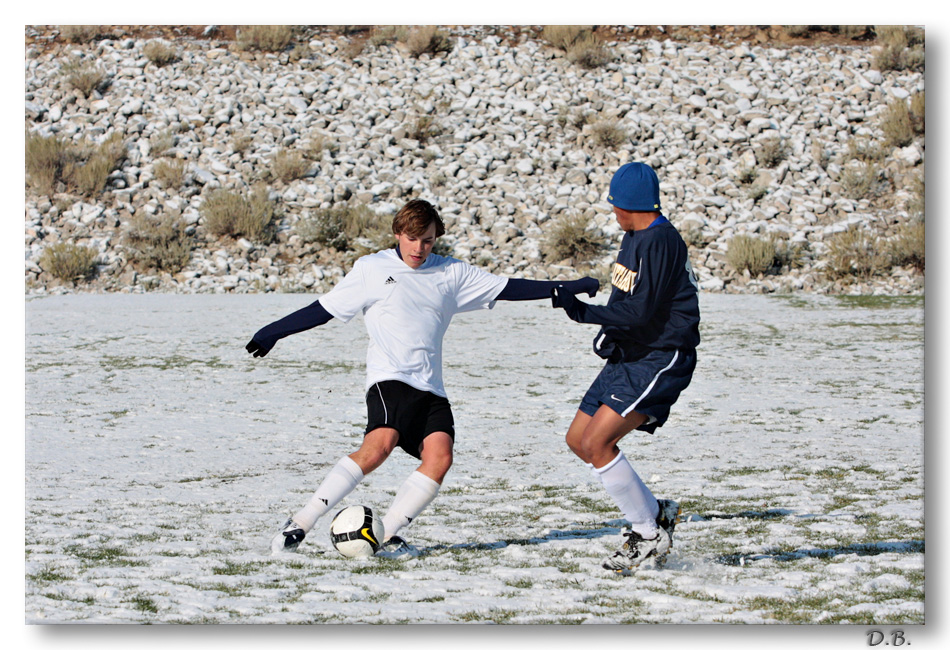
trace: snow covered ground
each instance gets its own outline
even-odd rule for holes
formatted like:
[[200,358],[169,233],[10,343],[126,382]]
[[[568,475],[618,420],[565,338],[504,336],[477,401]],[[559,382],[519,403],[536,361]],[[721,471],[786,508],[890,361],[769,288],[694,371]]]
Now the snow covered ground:
[[[574,324],[544,303],[499,303],[495,310],[457,316],[446,339],[446,382],[457,419],[456,463],[435,503],[405,532],[422,556],[408,559],[344,560],[331,549],[324,518],[295,556],[272,558],[265,548],[276,527],[306,501],[328,468],[360,442],[366,412],[362,396],[365,331],[361,322],[328,325],[284,340],[264,359],[252,359],[242,347],[257,328],[315,299],[305,295],[75,295],[27,300],[26,311],[26,623],[851,623],[862,627],[924,623],[924,319],[922,298],[702,295],[703,335],[697,372],[666,425],[653,436],[632,433],[621,446],[657,496],[680,500],[684,510],[668,565],[627,579],[601,570],[599,560],[617,546],[621,521],[613,503],[563,443],[563,434],[600,362],[589,350],[595,327]],[[414,461],[398,452],[345,501],[384,510]]]

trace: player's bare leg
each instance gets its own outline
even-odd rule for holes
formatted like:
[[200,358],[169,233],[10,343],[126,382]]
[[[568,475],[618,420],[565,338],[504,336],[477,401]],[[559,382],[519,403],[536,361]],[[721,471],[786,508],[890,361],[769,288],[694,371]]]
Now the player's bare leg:
[[440,484],[451,467],[453,462],[453,454],[454,442],[451,436],[444,432],[434,432],[424,438],[420,446],[420,457],[422,462],[417,471],[425,475]]
[[625,541],[620,551],[605,561],[604,566],[613,570],[630,570],[648,557],[661,557],[668,552],[671,542],[669,534],[657,521],[660,514],[660,506],[655,498],[636,473],[617,445],[619,440],[645,422],[646,416],[635,411],[624,417],[602,404],[593,417],[578,410],[565,438],[568,445],[576,455],[592,466],[608,492],[631,525],[631,531],[624,534]]
[[438,493],[442,482],[453,461],[453,451],[454,441],[446,432],[435,432],[425,437],[420,446],[421,465],[406,480],[399,489],[383,520],[385,531],[384,539],[388,541],[402,528],[410,523],[428,506]]
[[593,417],[578,409],[566,436],[566,441],[569,447],[583,461],[591,464],[596,468],[601,468],[615,458],[619,452],[617,442],[646,421],[646,416],[637,412],[633,412],[625,418],[605,405],[601,405]]
[[287,521],[271,541],[271,551],[276,554],[295,550],[320,518],[328,512],[347,496],[366,475],[380,466],[391,453],[398,441],[398,433],[394,429],[378,428],[366,435],[359,450],[340,459],[331,470],[303,508]]
[[383,464],[398,444],[399,435],[397,430],[386,427],[379,427],[365,435],[361,447],[349,456],[361,469],[365,475],[373,471]]

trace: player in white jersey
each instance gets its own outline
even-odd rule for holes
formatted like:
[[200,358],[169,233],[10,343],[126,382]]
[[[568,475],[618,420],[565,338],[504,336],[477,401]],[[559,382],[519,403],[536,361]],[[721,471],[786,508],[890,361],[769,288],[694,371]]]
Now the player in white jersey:
[[348,495],[365,476],[380,466],[397,446],[422,462],[403,483],[384,518],[385,540],[403,542],[395,533],[415,519],[437,494],[453,461],[454,421],[442,378],[442,339],[454,314],[493,307],[496,300],[548,299],[554,286],[563,292],[595,294],[600,284],[590,277],[568,282],[535,281],[500,277],[453,258],[431,253],[437,238],[446,232],[436,209],[426,201],[414,200],[403,206],[392,222],[397,247],[360,258],[341,282],[319,300],[257,331],[246,349],[256,357],[265,356],[280,338],[324,324],[333,318],[346,322],[362,312],[370,340],[367,352],[366,396],[368,419],[365,436],[359,450],[339,460],[304,507],[285,523],[270,544],[274,553],[294,550],[321,517]]

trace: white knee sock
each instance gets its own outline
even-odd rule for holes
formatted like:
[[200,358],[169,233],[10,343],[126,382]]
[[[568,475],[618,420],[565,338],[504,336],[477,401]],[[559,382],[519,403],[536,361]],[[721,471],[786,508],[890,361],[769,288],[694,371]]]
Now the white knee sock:
[[603,467],[595,470],[599,475],[604,486],[634,530],[645,538],[653,538],[657,530],[655,519],[659,512],[659,506],[654,496],[644,484],[625,457],[622,451],[613,460]]
[[415,470],[406,480],[398,490],[390,507],[383,520],[385,531],[384,539],[388,539],[398,532],[401,528],[412,522],[436,496],[440,488],[440,484],[434,480]]
[[308,503],[293,517],[293,521],[302,527],[305,532],[309,532],[313,527],[318,519],[325,514],[350,493],[363,478],[364,474],[355,461],[346,455],[336,464],[315,492]]

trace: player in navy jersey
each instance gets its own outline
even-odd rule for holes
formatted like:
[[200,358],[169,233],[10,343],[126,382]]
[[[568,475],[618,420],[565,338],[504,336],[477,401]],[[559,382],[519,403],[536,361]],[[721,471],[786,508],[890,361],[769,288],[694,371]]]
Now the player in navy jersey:
[[365,476],[380,466],[397,446],[422,462],[402,484],[383,520],[386,542],[405,545],[395,533],[414,520],[435,497],[453,461],[454,420],[442,379],[442,339],[454,314],[494,306],[496,300],[526,300],[548,298],[555,287],[562,295],[580,293],[595,295],[600,283],[591,277],[567,282],[539,281],[499,277],[461,261],[431,253],[436,239],[446,231],[437,210],[425,200],[412,200],[400,209],[392,223],[397,247],[360,258],[341,282],[317,301],[259,330],[245,348],[256,357],[265,356],[281,338],[307,330],[336,318],[345,322],[362,312],[368,333],[366,392],[368,419],[364,440],[357,451],[338,460],[306,505],[286,523],[271,541],[272,552],[294,551],[318,520],[350,493]]
[[630,532],[625,532],[622,547],[602,564],[607,569],[627,574],[651,556],[662,562],[671,547],[673,529],[680,506],[673,500],[657,500],[630,465],[617,443],[634,429],[652,433],[666,422],[673,403],[690,382],[696,363],[696,348],[699,343],[698,287],[682,237],[660,211],[659,182],[654,170],[642,163],[634,162],[622,166],[612,177],[608,196],[617,221],[625,233],[611,276],[612,292],[605,306],[590,305],[555,287],[552,292],[554,306],[563,308],[572,320],[602,326],[594,340],[594,352],[608,361],[585,395],[565,438],[570,449],[593,470],[630,524]]

